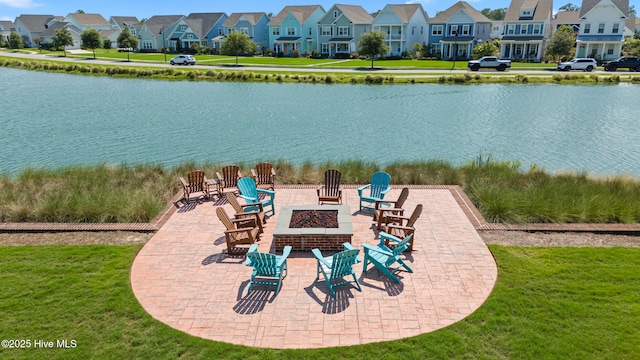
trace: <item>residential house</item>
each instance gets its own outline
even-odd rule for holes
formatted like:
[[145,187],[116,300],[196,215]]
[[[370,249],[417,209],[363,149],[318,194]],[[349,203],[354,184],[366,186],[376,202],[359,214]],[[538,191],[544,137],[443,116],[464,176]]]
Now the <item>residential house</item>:
[[557,13],[551,24],[552,26],[552,34],[559,28],[562,26],[569,26],[573,28],[575,34],[577,35],[579,31],[580,27],[580,20],[579,11],[563,11]]
[[302,6],[285,6],[276,16],[271,18],[268,24],[269,43],[269,47],[274,53],[289,56],[293,54],[309,54],[313,51],[317,51],[318,26],[318,22],[326,12],[324,8],[320,5],[306,5]]
[[440,53],[442,58],[470,58],[473,49],[477,44],[489,40],[491,31],[491,20],[464,1],[459,1],[444,11],[439,13],[433,18],[429,19],[429,44],[433,46],[433,53]]
[[15,30],[14,23],[10,21],[4,21],[0,20],[0,42],[8,41],[9,39],[10,33]]
[[512,0],[510,6],[505,15],[505,28],[501,43],[500,54],[502,58],[507,59],[516,60],[523,59],[535,61],[541,61],[544,57],[544,51],[547,41],[551,35],[552,5],[552,0]]
[[357,45],[361,35],[371,30],[372,24],[374,18],[361,6],[337,4],[332,6],[318,22],[318,49],[319,53],[330,57],[344,56],[357,51]]
[[388,55],[399,56],[406,51],[413,51],[414,44],[418,44],[422,45],[428,43],[428,35],[429,29],[428,20],[428,16],[421,4],[402,4],[398,5],[386,5],[376,16],[372,22],[372,29],[379,31],[385,34],[385,42],[389,49]]
[[132,35],[137,36],[139,31],[142,27],[142,23],[138,19],[137,17],[131,16],[112,16],[109,18],[109,22],[111,25],[113,30],[117,31],[119,33],[127,27]]
[[576,44],[576,57],[590,57],[602,60],[610,60],[615,59],[620,56],[624,38],[625,25],[628,18],[629,6],[629,0],[583,0],[580,12],[580,30],[577,37]]
[[209,46],[212,42],[213,38],[223,33],[223,24],[227,17],[226,13],[191,13],[188,17],[183,17],[166,30],[165,35],[167,42],[167,46],[170,50],[179,52],[183,49],[190,49],[194,43],[203,46]]
[[37,47],[43,32],[51,25],[56,22],[61,22],[65,19],[61,16],[47,15],[30,15],[21,15],[15,19],[14,25],[16,33],[17,33],[22,37],[25,47]]
[[491,20],[490,36],[490,39],[500,39],[503,34],[504,24],[505,24],[503,20]]
[[264,53],[269,46],[268,25],[270,19],[265,12],[250,12],[248,13],[232,13],[223,23],[224,32],[227,36],[232,31],[238,31],[248,35],[257,46],[260,52]]
[[184,15],[156,15],[146,20],[140,30],[138,35],[139,39],[139,47],[141,52],[158,52],[165,48],[169,48],[168,44],[170,40],[168,34],[172,34],[177,25],[178,21],[184,18]]
[[67,50],[81,49],[81,35],[82,31],[76,27],[76,26],[66,22],[57,21],[50,24],[45,31],[41,34],[39,43],[43,45],[47,44],[51,44],[53,41],[53,37],[58,29],[66,28],[69,32],[71,36],[73,41],[72,45],[65,46],[66,51]]
[[630,14],[625,22],[625,29],[623,34],[625,38],[628,37],[632,37],[637,33],[635,32],[639,31],[636,25],[637,23],[636,15],[634,14]]
[[89,29],[96,29],[100,34],[103,41],[110,40],[113,44],[117,39],[117,31],[113,29],[112,24],[107,21],[101,14],[77,13],[70,13],[65,17],[64,22],[68,23],[79,29],[81,33]]

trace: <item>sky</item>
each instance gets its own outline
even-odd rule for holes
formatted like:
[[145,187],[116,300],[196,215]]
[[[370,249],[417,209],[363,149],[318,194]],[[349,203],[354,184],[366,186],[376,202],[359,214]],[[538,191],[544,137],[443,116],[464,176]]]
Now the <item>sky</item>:
[[[99,13],[108,20],[110,16],[135,16],[139,19],[148,18],[154,15],[187,15],[193,12],[224,12],[228,14],[236,12],[263,12],[276,14],[286,5],[322,5],[326,11],[336,3],[362,6],[366,10],[371,13],[383,8],[386,4],[415,3],[421,3],[429,16],[434,17],[437,12],[445,10],[458,0],[338,0],[332,2],[325,0],[320,1],[308,0],[270,0],[266,1],[248,0],[217,1],[207,0],[172,1],[164,0],[146,1],[142,0],[89,0],[0,0],[0,20],[13,20],[21,14],[42,14],[64,16],[82,9],[85,13]],[[472,6],[478,10],[486,9],[507,8],[511,0],[465,0]],[[553,2],[555,9],[570,2],[580,6],[583,0],[557,0]],[[640,0],[631,0],[630,4],[634,4]]]

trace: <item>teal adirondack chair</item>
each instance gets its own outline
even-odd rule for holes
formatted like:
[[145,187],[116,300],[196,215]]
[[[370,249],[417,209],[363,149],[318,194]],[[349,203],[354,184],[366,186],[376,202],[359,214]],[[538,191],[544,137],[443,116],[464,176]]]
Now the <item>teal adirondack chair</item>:
[[[394,236],[384,232],[380,232],[380,243],[375,246],[366,243],[362,244],[365,252],[365,257],[363,269],[363,273],[366,273],[368,264],[372,264],[396,283],[401,281],[392,273],[402,268],[406,269],[409,273],[413,273],[413,270],[400,258],[400,254],[409,247],[413,234],[409,235],[403,239],[400,239]],[[394,249],[392,250],[385,246],[385,241],[393,242],[396,243]],[[396,268],[392,269],[389,268],[396,263],[400,264]]]
[[[312,249],[313,254],[317,260],[317,275],[316,280],[318,280],[321,273],[324,275],[325,281],[333,297],[336,298],[334,287],[351,283],[356,283],[359,291],[362,291],[360,284],[353,269],[353,265],[361,261],[358,255],[359,255],[360,250],[347,243],[343,244],[344,250],[329,257],[323,257],[319,249]],[[353,280],[345,280],[344,277],[353,276]],[[340,279],[343,280],[336,283],[332,281],[336,279]]]
[[284,276],[284,272],[288,273],[287,266],[287,258],[292,250],[292,246],[285,246],[281,256],[269,253],[257,252],[258,244],[252,244],[249,249],[246,255],[246,266],[253,266],[248,293],[250,293],[254,284],[265,285],[276,285],[276,295],[278,294],[281,286],[282,280]]
[[[374,203],[378,200],[382,200],[387,192],[391,190],[391,188],[389,185],[391,178],[389,174],[385,172],[377,172],[372,175],[371,183],[358,188],[357,190],[360,198],[360,211],[363,207],[363,202],[368,203]],[[364,190],[368,188],[370,190],[368,196],[363,194]]]
[[[262,203],[263,210],[270,206],[271,206],[271,215],[275,215],[274,205],[275,191],[263,189],[258,189],[255,182],[253,178],[247,177],[243,177],[238,181],[237,186],[240,192],[239,198],[240,197],[246,200],[247,204],[258,203]],[[268,195],[268,198],[262,199],[261,201],[259,195],[261,193]],[[258,206],[256,206],[254,210],[258,210]],[[265,214],[269,211],[265,210]]]

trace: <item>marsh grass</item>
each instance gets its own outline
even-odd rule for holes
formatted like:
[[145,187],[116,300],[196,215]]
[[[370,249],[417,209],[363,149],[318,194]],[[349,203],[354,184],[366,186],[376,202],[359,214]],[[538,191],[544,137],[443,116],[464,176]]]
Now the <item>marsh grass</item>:
[[[457,167],[443,160],[417,160],[410,162],[395,162],[383,165],[361,160],[346,160],[333,162],[315,163],[308,161],[296,166],[285,160],[272,161],[277,173],[275,181],[279,184],[322,184],[325,170],[335,168],[342,171],[342,184],[367,184],[374,172],[385,171],[391,174],[393,185],[460,185],[486,219],[491,222],[524,223],[544,222],[549,223],[640,223],[640,179],[624,176],[597,178],[584,173],[572,174],[549,174],[535,165],[524,171],[518,161],[497,160],[491,155],[482,155]],[[0,175],[0,222],[148,222],[158,214],[176,193],[182,189],[178,178],[197,168],[203,170],[212,179],[224,164],[209,162],[202,163],[188,162],[169,169],[158,165],[116,165],[74,166],[51,169],[28,168],[13,177]],[[237,162],[243,175],[250,176],[254,163]]]
[[494,289],[484,304],[464,320],[434,332],[400,340],[355,346],[307,350],[273,350],[231,345],[190,336],[153,319],[140,305],[132,292],[129,279],[131,264],[141,246],[34,246],[4,247],[0,253],[0,323],[5,339],[77,340],[77,348],[70,349],[0,349],[0,357],[8,359],[250,359],[508,359],[636,359],[640,353],[640,327],[636,326],[640,315],[640,249],[624,248],[532,248],[490,246],[499,269],[499,276]]

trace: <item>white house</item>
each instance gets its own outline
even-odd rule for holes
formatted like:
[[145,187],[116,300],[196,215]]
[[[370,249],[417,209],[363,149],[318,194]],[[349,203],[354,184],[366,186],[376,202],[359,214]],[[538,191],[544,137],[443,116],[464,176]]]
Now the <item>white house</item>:
[[429,31],[428,18],[427,14],[421,4],[399,4],[397,5],[387,5],[377,14],[372,23],[372,28],[385,34],[385,40],[386,44],[389,48],[389,55],[400,55],[406,50],[413,51],[414,44],[427,44]]
[[603,60],[610,60],[618,58],[620,56],[624,39],[625,24],[628,18],[629,4],[629,0],[583,0],[580,15],[580,29],[576,41],[576,57],[591,57]]

